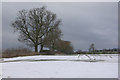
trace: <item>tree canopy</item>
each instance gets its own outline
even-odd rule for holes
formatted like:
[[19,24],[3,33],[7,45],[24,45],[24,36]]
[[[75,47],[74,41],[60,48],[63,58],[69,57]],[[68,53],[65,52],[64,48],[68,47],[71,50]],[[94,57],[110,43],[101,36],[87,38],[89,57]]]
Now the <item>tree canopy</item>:
[[[46,43],[50,40],[46,40],[47,37],[50,37],[54,31],[54,30],[56,31],[60,31],[59,27],[61,23],[61,21],[62,20],[58,19],[57,18],[56,14],[55,14],[52,12],[46,9],[46,7],[42,6],[44,7],[39,8],[35,8],[28,10],[22,9],[24,10],[19,11],[17,16],[15,20],[12,24],[12,28],[13,26],[15,30],[20,32],[19,39],[17,39],[21,42],[25,43],[29,46],[34,47],[36,53],[37,51],[38,53],[38,48],[39,44],[41,47],[41,51],[44,45],[44,43]],[[59,32],[56,34],[60,35],[62,33],[60,32],[59,34]],[[57,38],[59,38],[58,36]]]

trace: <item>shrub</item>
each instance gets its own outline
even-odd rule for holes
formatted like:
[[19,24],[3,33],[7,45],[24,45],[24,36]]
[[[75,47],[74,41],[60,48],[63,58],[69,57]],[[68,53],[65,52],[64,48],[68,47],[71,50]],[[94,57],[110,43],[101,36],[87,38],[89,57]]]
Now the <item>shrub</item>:
[[36,53],[27,48],[15,48],[17,49],[13,48],[11,49],[7,49],[2,52],[2,58],[8,58],[15,57],[24,56],[28,56],[37,55],[39,53]]

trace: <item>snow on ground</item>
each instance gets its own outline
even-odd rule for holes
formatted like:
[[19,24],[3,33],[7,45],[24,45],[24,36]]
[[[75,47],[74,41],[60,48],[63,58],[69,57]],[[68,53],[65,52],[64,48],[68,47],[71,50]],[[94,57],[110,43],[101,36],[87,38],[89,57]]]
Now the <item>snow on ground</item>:
[[[79,59],[77,55],[63,56],[58,56],[60,55],[54,56],[28,56],[24,57],[10,58],[4,58],[4,62],[0,64],[2,64],[3,68],[2,74],[3,76],[3,78],[117,78],[118,76],[118,57],[115,53],[115,55],[106,55],[102,54],[104,55],[89,55],[92,59],[91,61],[87,56],[83,55],[80,55]],[[94,60],[95,59],[97,60]]]

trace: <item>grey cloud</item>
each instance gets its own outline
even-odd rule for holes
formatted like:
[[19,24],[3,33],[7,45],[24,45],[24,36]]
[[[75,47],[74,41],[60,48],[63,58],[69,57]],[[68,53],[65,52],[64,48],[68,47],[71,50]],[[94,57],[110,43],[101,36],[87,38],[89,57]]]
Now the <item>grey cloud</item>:
[[[117,3],[112,3],[114,2],[108,3],[104,2],[100,3],[94,2],[82,3],[84,2],[72,3],[54,3],[56,2],[51,3],[45,2],[47,3],[3,3],[3,25],[3,44],[4,48],[8,48],[7,45],[9,45],[9,47],[15,47],[10,45],[16,44],[14,45],[17,46],[22,44],[17,41],[18,35],[18,33],[13,33],[13,29],[10,27],[11,21],[13,21],[15,18],[18,11],[22,9],[29,9],[43,6],[43,5],[47,6],[47,9],[57,14],[58,18],[62,19],[62,25],[60,26],[62,30],[63,34],[63,38],[62,39],[66,40],[71,41],[75,49],[75,50],[80,49],[88,49],[90,44],[93,43],[97,44],[96,45],[96,48],[102,49],[103,48],[113,48],[118,46],[118,24],[117,22],[118,18],[118,14],[117,9],[118,11]],[[9,43],[8,39],[11,40]]]

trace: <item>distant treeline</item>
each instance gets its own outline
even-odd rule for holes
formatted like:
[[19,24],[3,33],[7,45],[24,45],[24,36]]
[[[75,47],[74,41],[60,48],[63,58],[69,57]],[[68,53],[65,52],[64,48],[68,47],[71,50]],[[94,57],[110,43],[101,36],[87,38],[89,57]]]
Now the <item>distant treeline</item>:
[[77,54],[118,54],[120,50],[120,49],[116,48],[112,48],[114,49],[107,49],[99,50],[89,51],[85,51],[79,50],[74,53]]
[[0,57],[7,58],[16,57],[23,56],[27,56],[40,55],[69,55],[82,54],[118,54],[118,49],[117,48],[111,49],[96,50],[93,52],[79,50],[75,52],[67,53],[58,51],[44,50],[40,53],[35,52],[30,49],[26,48],[14,48],[10,49],[7,49],[2,52],[2,56],[1,54]]
[[27,56],[41,55],[61,55],[74,54],[74,52],[65,52],[66,50],[69,51],[67,49],[65,50],[63,49],[65,48],[61,49],[65,51],[59,51],[48,50],[44,50],[41,52],[35,52],[28,48],[18,47],[19,48],[15,48],[7,49],[2,51],[2,55],[0,55],[0,58],[10,58],[14,57]]

